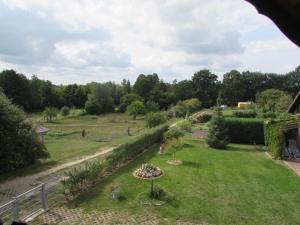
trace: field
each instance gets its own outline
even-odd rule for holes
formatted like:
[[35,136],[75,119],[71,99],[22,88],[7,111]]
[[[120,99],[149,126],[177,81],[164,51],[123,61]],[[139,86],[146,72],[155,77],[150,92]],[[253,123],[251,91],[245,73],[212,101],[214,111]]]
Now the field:
[[[165,219],[166,224],[174,224],[176,220],[187,221],[198,223],[219,224],[299,224],[300,218],[299,210],[300,206],[300,178],[284,166],[269,159],[260,149],[250,145],[241,145],[231,144],[227,150],[216,150],[208,148],[202,141],[189,136],[185,137],[184,148],[177,153],[177,158],[183,160],[183,164],[179,166],[170,165],[165,162],[172,157],[170,152],[163,155],[157,155],[158,145],[154,146],[145,154],[112,176],[107,178],[90,190],[71,203],[69,207],[81,207],[87,212],[95,210],[122,212],[126,211],[133,214],[152,215],[156,217]],[[175,200],[163,206],[140,206],[136,197],[142,192],[149,191],[150,181],[138,180],[131,173],[144,162],[150,162],[165,170],[165,175],[154,182],[156,184],[171,192],[175,195]],[[111,187],[116,185],[121,186],[126,199],[122,201],[112,200]]]
[[[137,135],[141,134],[146,129],[145,122],[143,117],[139,117],[135,120],[125,114],[119,113],[114,113],[97,116],[93,116],[89,115],[81,116],[80,117],[76,111],[70,117],[57,117],[51,122],[46,122],[41,114],[33,114],[29,115],[29,118],[38,124],[50,129],[50,131],[45,137],[45,145],[51,157],[37,164],[21,170],[2,175],[0,179],[1,180],[11,177],[15,177],[16,173],[19,176],[33,173],[52,167],[57,164],[62,163],[80,158],[83,156],[90,155],[109,147],[116,146],[125,142]],[[84,139],[81,135],[83,128],[86,132]],[[128,136],[127,128],[130,127],[130,132],[131,136]]]

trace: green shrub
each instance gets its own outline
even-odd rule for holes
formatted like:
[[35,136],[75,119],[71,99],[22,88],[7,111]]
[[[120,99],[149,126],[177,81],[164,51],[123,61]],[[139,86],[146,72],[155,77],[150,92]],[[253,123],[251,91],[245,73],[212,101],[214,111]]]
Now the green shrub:
[[264,144],[264,122],[262,119],[250,118],[240,118],[227,117],[225,120],[226,127],[228,128],[228,132],[230,141],[234,143],[253,144],[253,143],[260,144]]
[[225,149],[229,142],[228,137],[228,130],[225,123],[224,118],[221,112],[222,111],[217,111],[217,114],[214,115],[209,123],[209,128],[208,135],[206,141],[209,146],[213,148],[221,149]]
[[152,127],[158,126],[159,125],[165,122],[166,122],[167,118],[166,117],[163,113],[159,112],[151,112],[153,113],[148,113],[146,117],[146,122],[147,126],[151,128]]
[[62,183],[64,187],[64,194],[68,197],[75,197],[86,190],[93,184],[96,182],[97,178],[101,173],[103,170],[103,165],[99,162],[95,162],[91,163],[86,163],[84,167],[81,167],[75,168],[67,172],[65,172],[65,176],[68,177],[67,179],[62,181]]
[[40,158],[45,158],[49,156],[49,154],[46,150],[44,145],[40,141],[35,129],[34,125],[26,117],[25,113],[19,108],[11,103],[11,101],[3,95],[0,95],[0,174],[30,165],[34,163]]
[[265,125],[265,130],[264,128],[265,136],[265,143],[267,146],[267,148],[270,153],[275,159],[279,159],[281,156],[281,152],[284,141],[283,128],[283,124],[278,123],[276,124],[275,122],[275,124],[270,121],[268,121]]
[[176,127],[173,127],[171,128],[163,134],[164,140],[166,141],[174,139],[178,139],[184,136],[184,134],[181,130]]
[[235,110],[234,112],[233,110],[233,115],[234,117],[247,118],[254,118],[258,115],[257,114],[254,110]]
[[44,115],[45,117],[47,122],[49,121],[53,121],[51,120],[55,117],[57,117],[58,112],[59,112],[57,108],[53,107],[46,107],[44,111]]
[[109,168],[113,168],[123,164],[129,160],[130,160],[136,157],[143,152],[149,147],[158,142],[162,141],[163,137],[163,133],[168,129],[168,125],[162,125],[151,129],[142,135],[137,137],[137,138],[125,144],[123,144],[113,150],[113,152],[108,156],[106,160],[107,166]]
[[68,116],[70,113],[70,108],[67,106],[63,106],[60,111],[61,111],[61,115],[64,116]]
[[188,132],[192,132],[192,122],[190,120],[186,119],[185,120],[178,122],[177,125],[178,126],[180,130]]

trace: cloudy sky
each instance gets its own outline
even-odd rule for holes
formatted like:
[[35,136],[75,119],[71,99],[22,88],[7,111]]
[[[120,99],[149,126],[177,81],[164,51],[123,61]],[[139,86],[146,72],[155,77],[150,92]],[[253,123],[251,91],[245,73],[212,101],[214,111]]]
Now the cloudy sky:
[[47,79],[57,84],[78,83],[86,83],[92,81],[106,81],[113,80],[117,82],[124,78],[134,81],[138,74],[158,73],[163,80],[167,81],[187,79],[191,77],[195,71],[206,68],[222,77],[222,74],[232,69],[284,73],[292,70],[300,64],[300,48],[288,40],[268,18],[258,14],[253,6],[243,0],[103,0],[0,0],[0,69],[14,69],[29,76],[35,74],[42,79]]

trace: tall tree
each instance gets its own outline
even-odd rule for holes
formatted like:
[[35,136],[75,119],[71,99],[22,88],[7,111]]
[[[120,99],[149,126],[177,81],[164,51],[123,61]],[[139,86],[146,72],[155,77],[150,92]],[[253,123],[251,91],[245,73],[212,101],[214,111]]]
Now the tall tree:
[[211,73],[209,70],[208,71],[207,69],[196,72],[192,78],[193,85],[195,89],[195,91],[194,96],[198,98],[202,103],[204,107],[210,107],[216,104],[216,100],[217,100],[220,83],[217,78],[218,78],[217,75]]
[[31,98],[30,89],[30,85],[29,81],[24,75],[16,73],[16,71],[12,70],[5,70],[0,73],[0,85],[3,89],[5,94],[8,98],[12,100],[13,103],[23,107],[26,110],[30,110],[30,96]]
[[133,87],[134,92],[141,96],[144,100],[145,101],[147,101],[150,93],[154,88],[155,86],[159,81],[158,75],[154,73],[155,74],[149,75],[140,74],[137,79]]

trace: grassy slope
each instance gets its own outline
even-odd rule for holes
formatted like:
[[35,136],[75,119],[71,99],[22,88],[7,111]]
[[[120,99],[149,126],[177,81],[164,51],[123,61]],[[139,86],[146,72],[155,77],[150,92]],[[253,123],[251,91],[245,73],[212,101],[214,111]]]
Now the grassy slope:
[[[170,221],[177,219],[192,221],[205,222],[213,224],[299,224],[300,218],[299,210],[300,206],[300,179],[291,171],[285,167],[265,157],[263,153],[251,146],[243,145],[230,145],[227,152],[209,149],[200,141],[193,139],[186,139],[184,149],[177,153],[177,158],[184,161],[183,165],[175,167],[167,164],[166,160],[170,158],[170,153],[162,156],[157,155],[158,146],[154,146],[150,151],[113,176],[106,179],[93,189],[76,200],[73,205],[82,207],[88,211],[96,209],[105,210],[127,210],[133,213],[151,213],[157,216],[170,219]],[[132,171],[142,163],[149,161],[165,170],[166,175],[154,182],[176,194],[176,200],[169,204],[162,207],[140,207],[135,199],[138,194],[149,189],[150,181],[140,181],[132,176]],[[121,185],[127,200],[120,202],[112,201],[110,190],[111,185]]]

